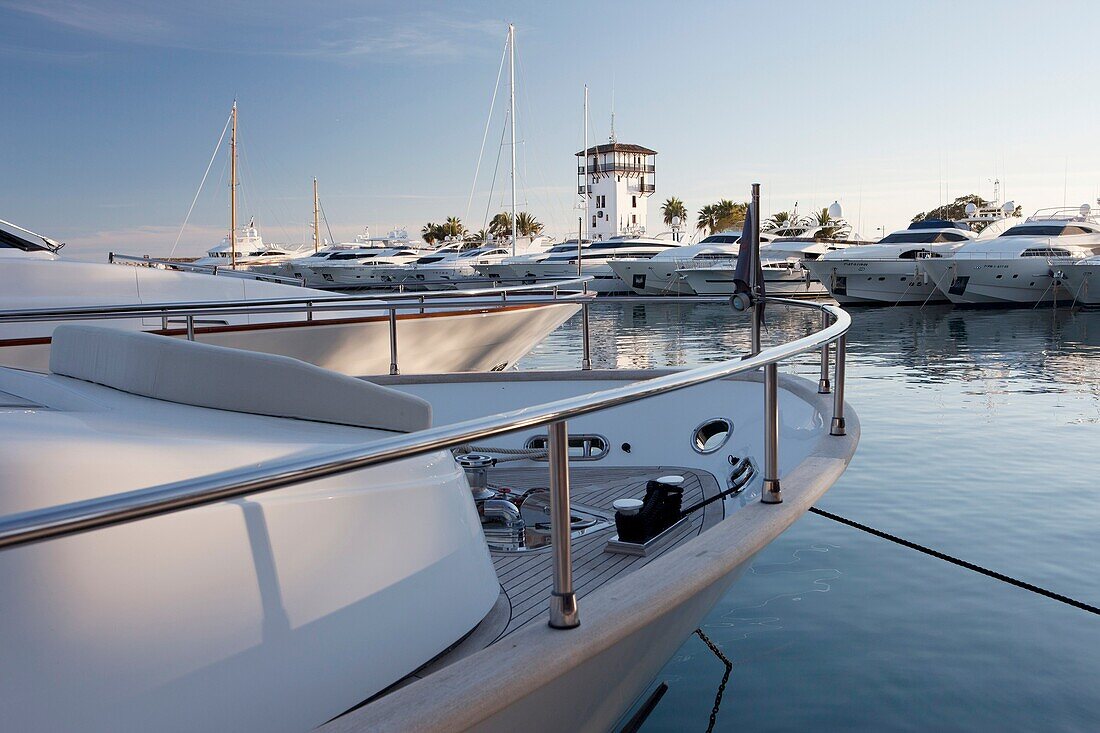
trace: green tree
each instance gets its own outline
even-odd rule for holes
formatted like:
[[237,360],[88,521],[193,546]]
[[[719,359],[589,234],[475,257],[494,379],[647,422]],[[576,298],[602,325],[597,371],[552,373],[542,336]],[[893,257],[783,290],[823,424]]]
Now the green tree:
[[[993,202],[988,201],[975,194],[969,194],[957,198],[952,202],[925,212],[918,213],[910,221],[915,222],[933,219],[955,221],[966,217],[966,205],[972,203],[979,209],[993,207]],[[979,232],[992,222],[971,222],[971,229]],[[1017,206],[1011,216],[1022,216],[1022,206]]]
[[467,233],[466,237],[466,241],[489,242],[494,236],[486,229],[482,229],[476,232]]
[[440,225],[440,232],[443,238],[449,236],[453,238],[461,238],[467,233],[467,229],[458,217],[448,217],[444,224]]
[[523,236],[528,237],[540,234],[545,226],[532,215],[527,212],[519,212],[516,216],[516,227],[518,236]]
[[511,214],[508,212],[500,212],[492,217],[488,225],[488,229],[494,238],[501,239],[510,237],[512,224]]
[[775,213],[762,223],[761,228],[767,231],[781,229],[785,228],[793,224],[794,217],[790,211],[781,211]]
[[746,202],[737,202],[727,199],[721,199],[715,205],[718,218],[717,227],[716,231],[723,231],[733,229],[743,225],[747,215],[749,204]]
[[696,229],[700,230],[704,230],[707,235],[712,234],[717,231],[718,219],[718,213],[715,204],[707,204],[700,208],[697,216]]
[[686,207],[681,199],[674,197],[670,197],[662,204],[661,208],[664,224],[667,226],[672,226],[674,217],[679,217],[683,225],[687,223],[688,213]]
[[423,240],[428,244],[432,244],[439,240],[439,225],[429,222],[422,227],[421,234]]

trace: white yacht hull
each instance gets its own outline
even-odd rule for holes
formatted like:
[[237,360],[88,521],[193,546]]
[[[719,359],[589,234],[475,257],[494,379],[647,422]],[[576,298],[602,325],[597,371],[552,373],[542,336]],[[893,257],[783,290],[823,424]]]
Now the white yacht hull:
[[[608,263],[604,262],[583,265],[582,276],[590,276],[595,278],[587,283],[590,292],[606,294],[628,293],[632,290],[622,279],[617,276]],[[565,279],[578,277],[576,263],[561,262],[563,263],[534,263],[516,268],[516,276],[525,281],[529,280],[536,282],[546,279]]]
[[[0,309],[13,310],[163,303],[299,298],[321,293],[303,288],[258,281],[138,267],[59,260],[6,260],[0,270]],[[414,308],[398,314],[398,366],[404,372],[478,371],[507,368],[580,309],[578,304],[518,304],[490,311],[465,309],[457,299],[452,309],[421,312]],[[360,310],[320,313],[312,321],[304,314],[202,316],[196,319],[197,341],[292,357],[347,374],[358,375],[390,373],[388,314],[383,311]],[[0,364],[44,372],[48,362],[50,335],[60,322],[0,323]],[[161,318],[98,320],[94,324],[129,330],[162,331]],[[166,333],[181,338],[186,337],[183,320],[173,317]]]
[[[786,268],[764,268],[764,274],[766,289],[769,294],[786,297],[820,297],[828,295],[828,291],[822,283],[807,277],[806,271],[791,270]],[[679,270],[685,281],[697,295],[731,295],[735,292],[734,281],[734,268],[701,268]]]
[[[493,605],[499,590],[466,480],[447,450],[260,494],[122,524],[0,552],[0,702],[4,730],[109,732],[122,731],[307,731],[340,714],[433,658],[474,627]],[[93,498],[305,454],[329,452],[392,436],[392,432],[210,409],[142,397],[76,379],[0,369],[0,390],[44,403],[25,412],[0,411],[7,437],[19,426],[35,431],[33,447],[6,438],[0,452],[6,491],[0,499],[0,515]],[[54,454],[45,461],[34,450]]]
[[352,266],[313,266],[301,269],[310,271],[313,275],[306,277],[306,283],[318,287],[328,289],[345,289],[368,288],[385,285],[387,281],[380,272],[383,268],[373,266],[356,265]]
[[1069,299],[1076,305],[1087,307],[1095,307],[1100,306],[1100,263],[1089,262],[1084,263],[1064,265],[1056,268],[1062,275],[1062,283]]
[[690,266],[690,261],[658,260],[619,260],[608,263],[615,274],[635,293],[641,295],[693,295],[694,291],[677,272],[681,269]]
[[[1053,279],[1053,267],[1050,260],[1040,257],[973,258],[957,257],[923,260],[923,266],[940,291],[955,305],[1013,305],[1022,306],[1067,301],[1073,297]],[[1065,269],[1073,266],[1071,261],[1059,269]]]
[[[398,314],[398,367],[402,372],[424,373],[501,370],[513,365],[533,347],[580,309],[579,305],[563,303],[537,306],[517,305],[491,311],[431,311],[424,313]],[[198,342],[288,356],[349,375],[387,374],[390,368],[388,315],[357,318],[201,327],[195,328]],[[0,339],[0,365],[44,372],[49,360],[49,336],[26,338]],[[140,325],[131,321],[101,321],[96,323],[142,330]],[[162,333],[185,339],[185,331],[177,327]]]
[[843,305],[917,305],[946,302],[946,297],[938,291],[933,280],[923,269],[923,260],[896,259],[888,260],[836,260],[820,259],[803,264],[826,288],[830,296]]
[[[782,377],[780,403],[784,503],[761,505],[757,487],[735,498],[725,520],[642,568],[581,595],[578,603],[581,626],[569,631],[551,630],[541,618],[506,636],[507,644],[493,644],[456,661],[321,728],[322,733],[468,730],[502,732],[545,727],[536,721],[552,720],[556,729],[594,732],[611,730],[649,686],[656,675],[763,547],[806,511],[842,473],[858,441],[859,423],[849,412],[847,437],[827,436],[830,395],[818,395],[814,383],[791,377]],[[732,380],[655,398],[652,405],[640,403],[569,421],[569,432],[606,435],[615,465],[693,465],[721,472],[728,469],[727,455],[756,455],[761,419],[729,414],[735,424],[745,424],[736,444],[707,457],[692,452],[687,436],[703,414],[728,414],[707,405],[749,404],[760,393],[758,376]],[[473,390],[504,397],[506,404],[486,405],[485,412],[506,407],[523,397],[538,400],[560,395],[561,384],[552,375],[532,376],[521,374],[492,375],[486,384],[466,386]],[[448,386],[427,384],[428,378],[378,380],[440,404]],[[525,435],[494,438],[494,445],[521,447]],[[640,373],[609,372],[591,375],[596,380],[632,378]],[[527,381],[519,395],[491,382]],[[618,449],[621,442],[631,447],[629,454]],[[458,374],[450,381],[465,382]]]

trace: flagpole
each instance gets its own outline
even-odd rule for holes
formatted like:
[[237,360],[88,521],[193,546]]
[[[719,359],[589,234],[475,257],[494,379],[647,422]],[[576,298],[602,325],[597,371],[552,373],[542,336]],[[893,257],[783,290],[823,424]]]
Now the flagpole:
[[[761,352],[761,331],[763,316],[763,305],[755,300],[758,296],[763,284],[758,281],[762,273],[758,264],[752,268],[751,278],[753,303],[752,310],[751,351],[753,356]],[[760,183],[753,183],[751,196],[750,213],[753,221],[752,244],[753,259],[754,263],[760,263],[760,218],[759,213],[760,191]]]

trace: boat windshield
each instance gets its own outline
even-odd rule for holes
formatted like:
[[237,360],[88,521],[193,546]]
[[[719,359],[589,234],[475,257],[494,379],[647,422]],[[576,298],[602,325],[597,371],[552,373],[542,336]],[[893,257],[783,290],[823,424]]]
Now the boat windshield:
[[894,232],[880,240],[878,244],[903,243],[938,243],[967,241],[969,238],[962,234],[953,232],[915,231]]
[[1018,236],[1064,236],[1088,234],[1093,234],[1094,232],[1081,226],[1069,225],[1018,225],[1007,230],[999,236],[1003,237]]
[[0,226],[0,248],[18,249],[26,252],[45,251],[52,251],[45,246],[36,244],[15,235],[4,228]]

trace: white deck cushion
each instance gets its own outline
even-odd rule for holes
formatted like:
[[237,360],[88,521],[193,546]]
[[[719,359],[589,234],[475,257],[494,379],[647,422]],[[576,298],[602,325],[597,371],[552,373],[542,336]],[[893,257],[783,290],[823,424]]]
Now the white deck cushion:
[[403,432],[425,429],[431,426],[431,406],[425,400],[402,392],[343,375],[288,357],[221,347],[157,335],[91,326],[64,325],[53,331],[50,358],[50,372],[160,400],[243,413],[302,419]]

